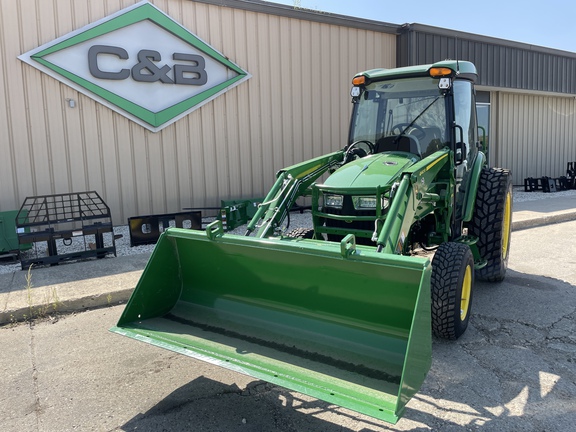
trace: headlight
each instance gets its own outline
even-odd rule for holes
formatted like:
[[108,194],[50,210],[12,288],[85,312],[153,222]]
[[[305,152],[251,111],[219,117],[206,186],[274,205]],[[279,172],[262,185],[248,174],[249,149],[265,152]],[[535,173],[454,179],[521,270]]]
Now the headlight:
[[358,197],[353,197],[353,201],[355,209],[376,209],[377,200],[375,196],[356,196]]
[[341,195],[325,195],[324,198],[324,204],[326,207],[330,207],[337,208],[341,209],[343,205],[343,196]]
[[[357,210],[376,209],[377,204],[377,200],[376,196],[356,196],[352,199],[355,209]],[[382,197],[381,208],[383,210],[387,208],[389,204],[386,198]]]

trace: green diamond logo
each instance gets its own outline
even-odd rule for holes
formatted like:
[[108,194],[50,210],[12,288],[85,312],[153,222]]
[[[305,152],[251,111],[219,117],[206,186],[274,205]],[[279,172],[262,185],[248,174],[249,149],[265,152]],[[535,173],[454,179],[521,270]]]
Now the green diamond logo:
[[152,131],[156,132],[181,118],[235,86],[250,78],[249,74],[149,2],[143,1],[123,10],[21,55],[19,59],[96,100]]

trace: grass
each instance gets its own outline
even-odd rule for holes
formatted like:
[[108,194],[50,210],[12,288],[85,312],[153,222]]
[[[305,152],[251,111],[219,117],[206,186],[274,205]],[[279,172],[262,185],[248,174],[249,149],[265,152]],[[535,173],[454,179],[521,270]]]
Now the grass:
[[28,314],[23,315],[24,321],[29,321],[35,319],[44,318],[48,317],[52,314],[56,314],[62,303],[59,298],[56,287],[46,287],[44,293],[44,299],[36,306],[34,305],[33,296],[32,265],[29,266],[25,280],[26,278],[26,290],[28,309]]

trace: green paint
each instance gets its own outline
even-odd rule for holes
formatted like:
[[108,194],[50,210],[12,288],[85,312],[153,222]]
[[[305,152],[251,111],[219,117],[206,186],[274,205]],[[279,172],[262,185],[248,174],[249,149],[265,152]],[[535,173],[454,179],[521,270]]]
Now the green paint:
[[428,259],[375,253],[374,249],[307,240],[281,239],[261,239],[220,234],[209,237],[203,232],[170,228],[162,235],[140,280],[117,325],[112,331],[292,389],[395,424],[407,403],[423,382],[431,361],[430,299],[429,287],[430,263]]

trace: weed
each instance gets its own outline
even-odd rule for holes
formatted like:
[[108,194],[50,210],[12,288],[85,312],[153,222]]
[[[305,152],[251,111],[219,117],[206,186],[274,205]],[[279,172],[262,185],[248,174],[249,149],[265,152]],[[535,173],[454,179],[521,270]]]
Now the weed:
[[27,321],[39,318],[44,318],[51,313],[56,313],[61,305],[62,304],[57,293],[56,287],[46,288],[43,301],[38,306],[34,307],[32,290],[33,286],[32,279],[32,264],[28,269],[26,277],[26,284],[27,300],[29,313],[28,315],[24,314],[22,320]]
[[[33,317],[34,313],[34,309],[32,299],[32,290],[33,286],[32,281],[32,275],[31,273],[33,265],[30,265],[27,272],[26,279],[27,302],[28,303],[29,315],[31,317]],[[26,315],[24,315],[24,319],[26,322]]]
[[327,12],[319,10],[317,6],[314,7],[316,8],[310,8],[302,7],[301,4],[301,0],[294,0],[294,7],[293,5],[294,10],[297,10],[309,12],[313,12],[323,14],[327,14]]
[[54,312],[56,312],[61,305],[62,304],[60,300],[57,292],[56,287],[52,287],[51,292],[52,290],[52,298],[51,303],[53,311]]

